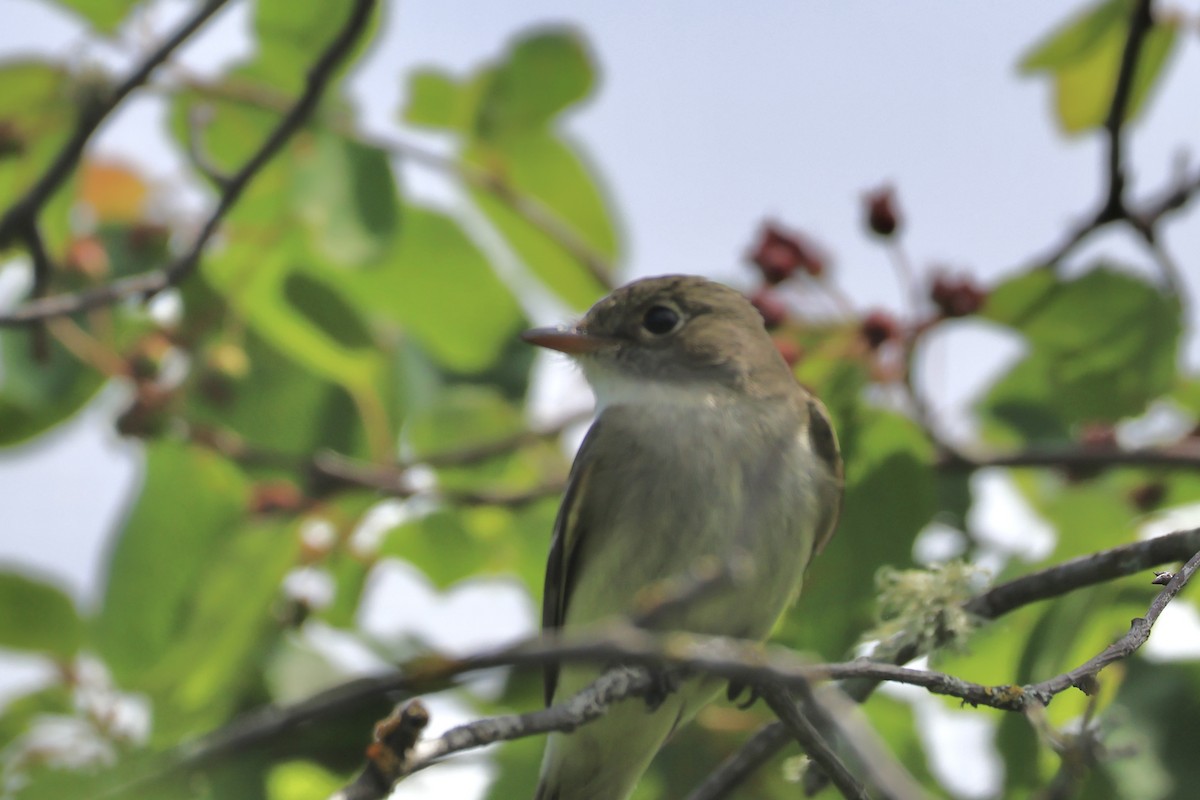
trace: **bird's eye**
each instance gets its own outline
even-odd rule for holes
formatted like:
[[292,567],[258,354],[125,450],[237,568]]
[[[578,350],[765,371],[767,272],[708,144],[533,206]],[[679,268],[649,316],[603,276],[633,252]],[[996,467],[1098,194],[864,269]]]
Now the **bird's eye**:
[[643,327],[650,333],[657,336],[668,334],[677,328],[681,320],[678,312],[666,306],[656,305],[648,309],[643,318]]

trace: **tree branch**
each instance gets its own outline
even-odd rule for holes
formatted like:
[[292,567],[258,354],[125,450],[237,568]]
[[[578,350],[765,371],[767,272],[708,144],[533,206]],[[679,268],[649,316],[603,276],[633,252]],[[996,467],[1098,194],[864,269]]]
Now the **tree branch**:
[[[346,713],[366,708],[392,693],[406,694],[444,688],[448,679],[463,673],[512,664],[542,664],[569,654],[566,644],[540,637],[517,646],[454,661],[433,657],[409,663],[405,672],[361,679],[335,687],[287,708],[268,708],[243,716],[211,734],[175,749],[142,783],[203,766],[268,741],[288,736],[304,726],[317,725]],[[1086,586],[1139,572],[1156,565],[1186,559],[1200,549],[1200,527],[1076,559],[996,587],[966,602],[966,606],[984,618],[995,618],[1014,609]],[[574,660],[611,660],[688,663],[679,659],[688,652],[685,644],[715,642],[718,647],[742,647],[742,662],[720,663],[719,653],[705,654],[706,664],[695,663],[697,670],[726,675],[748,683],[779,678],[776,671],[764,667],[763,649],[755,644],[698,637],[657,637],[635,629],[639,651],[623,639],[575,642]],[[857,700],[865,699],[879,680],[893,680],[931,687],[942,679],[937,674],[885,664],[873,664],[865,659],[839,664],[813,665],[788,652],[783,655],[792,677],[810,681],[828,678],[870,678],[847,693]],[[722,796],[775,755],[789,739],[789,733],[777,722],[759,731],[699,787],[689,800],[711,800]],[[992,689],[979,686],[974,694],[980,704],[990,705]],[[896,656],[906,662],[917,656],[911,653]]]
[[[382,150],[396,157],[447,175],[468,186],[485,191],[503,203],[515,214],[536,229],[586,269],[601,286],[608,290],[615,288],[614,266],[556,212],[536,197],[518,190],[493,170],[470,162],[444,156],[405,140],[365,134],[343,125],[338,131],[364,145]],[[203,94],[268,109],[278,109],[282,102],[281,96],[267,87],[242,84],[216,84],[192,78],[185,81],[187,88]]]
[[[451,754],[500,742],[553,732],[569,732],[604,715],[612,704],[633,697],[641,697],[656,686],[651,674],[643,668],[616,667],[607,671],[591,684],[564,702],[531,712],[480,719],[450,729],[434,739],[421,742],[401,742],[401,747],[371,747],[367,765],[354,782],[331,796],[328,800],[381,800],[389,794],[396,783],[409,775],[433,765]],[[376,745],[381,743],[377,732]]]
[[102,123],[133,91],[144,84],[158,67],[217,12],[228,0],[208,0],[155,50],[120,84],[98,103],[84,106],[71,137],[35,184],[0,217],[0,246],[12,239],[22,227],[30,225],[45,204],[77,165],[88,142]]
[[[322,478],[340,485],[348,485],[371,489],[397,497],[408,497],[425,492],[412,485],[405,467],[364,463],[327,450],[319,454],[312,460],[312,467]],[[565,490],[565,475],[562,479],[545,481],[528,489],[516,491],[476,490],[476,491],[436,489],[431,493],[457,505],[470,506],[490,505],[518,507],[549,497],[557,497]]]
[[1098,208],[1083,221],[1074,226],[1054,249],[1035,260],[1027,269],[1056,265],[1094,232],[1114,222],[1124,222],[1146,241],[1162,271],[1167,290],[1179,292],[1182,287],[1173,259],[1158,243],[1158,225],[1168,214],[1184,207],[1200,189],[1200,174],[1190,177],[1185,176],[1159,198],[1148,201],[1141,207],[1132,207],[1126,196],[1127,185],[1124,144],[1127,117],[1144,43],[1154,24],[1153,0],[1137,0],[1133,7],[1111,100],[1104,122],[1107,148],[1105,160],[1105,189]]
[[[372,0],[355,0],[346,21],[309,70],[303,92],[255,152],[236,173],[230,176],[215,206],[188,250],[159,271],[144,273],[78,293],[61,294],[30,302],[0,317],[0,326],[17,326],[111,304],[135,296],[151,296],[182,281],[195,269],[206,245],[225,216],[255,177],[311,116],[337,68],[347,56],[364,31],[376,2]],[[220,6],[223,1],[213,0],[204,7]]]
[[1107,173],[1108,185],[1102,207],[1096,218],[1099,225],[1106,221],[1129,217],[1124,198],[1126,180],[1123,156],[1123,137],[1124,125],[1132,95],[1132,89],[1144,41],[1153,25],[1152,10],[1152,0],[1138,0],[1132,14],[1109,110],[1104,124],[1108,141]]
[[1152,627],[1168,604],[1176,597],[1200,566],[1200,551],[1197,551],[1171,579],[1153,601],[1144,617],[1134,618],[1127,633],[1104,650],[1083,664],[1070,671],[1026,687],[1025,694],[1044,705],[1055,695],[1073,686],[1080,687],[1084,686],[1109,664],[1127,657],[1137,650],[1148,640]]
[[[1066,594],[1077,589],[1138,573],[1165,563],[1184,560],[1200,550],[1200,527],[1110,549],[1074,559],[996,586],[964,602],[964,608],[983,619],[992,620],[1026,605]],[[788,733],[779,722],[772,722],[760,729],[722,763],[688,796],[688,800],[714,800],[724,796],[773,758],[789,741]],[[872,681],[855,681],[842,686],[846,694],[856,702],[865,702],[879,683]],[[909,646],[888,655],[891,663],[906,664],[921,654]],[[820,788],[820,780],[815,778],[805,783],[810,795]]]
[[1161,447],[1126,450],[1116,447],[1087,447],[1081,446],[1036,448],[1009,454],[972,456],[959,451],[946,451],[939,457],[935,467],[949,471],[971,471],[991,467],[1101,468],[1119,466],[1200,468],[1200,439],[1189,438],[1175,444]]
[[[614,661],[654,667],[664,665],[753,684],[775,692],[767,699],[790,734],[803,740],[819,763],[831,756],[809,737],[808,727],[780,686],[804,691],[811,680],[861,678],[891,681],[920,686],[933,693],[957,697],[967,703],[1011,711],[1024,711],[1032,706],[1044,706],[1059,693],[1076,686],[1090,694],[1095,677],[1108,665],[1130,655],[1144,644],[1160,614],[1200,567],[1200,554],[1198,550],[1153,600],[1145,617],[1133,619],[1130,631],[1097,655],[1070,671],[1029,686],[984,686],[931,670],[917,670],[865,660],[826,664],[808,664],[788,651],[736,640],[676,633],[660,635],[621,624],[586,636],[544,634],[514,647],[458,659],[410,663],[410,670],[397,676],[396,689],[417,690],[426,682],[439,682],[463,673],[494,667],[570,662],[604,663]],[[476,729],[474,722],[462,727],[462,743],[471,747],[499,740],[492,735],[509,739],[546,732],[527,725],[529,714],[490,720]],[[824,765],[837,772],[839,789],[848,797],[865,797],[864,791],[835,757]],[[437,745],[434,758],[444,754],[444,745]],[[547,728],[551,730],[569,730],[572,726]]]
[[1026,605],[1066,594],[1072,591],[1145,571],[1162,564],[1184,560],[1200,549],[1200,528],[1194,528],[1082,556],[995,586],[963,603],[966,610],[984,619],[992,620]]
[[810,758],[833,783],[847,800],[870,800],[870,796],[864,787],[850,771],[819,731],[800,710],[786,689],[772,684],[761,684],[758,689],[759,694],[779,719],[781,724],[800,745]]
[[[23,240],[31,261],[32,273],[32,284],[29,297],[35,300],[46,295],[54,271],[54,267],[35,217],[20,220],[16,235]],[[43,362],[49,358],[50,352],[46,326],[41,323],[30,328],[31,339],[30,345],[34,360]]]

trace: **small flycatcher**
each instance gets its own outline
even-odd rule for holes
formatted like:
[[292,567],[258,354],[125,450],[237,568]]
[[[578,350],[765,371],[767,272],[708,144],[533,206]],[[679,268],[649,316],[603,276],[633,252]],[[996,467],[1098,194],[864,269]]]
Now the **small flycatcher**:
[[[799,589],[808,561],[831,538],[840,510],[843,472],[836,438],[822,404],[799,385],[770,338],[756,309],[739,292],[697,276],[667,276],[635,281],[600,300],[574,328],[530,330],[525,341],[569,354],[580,366],[596,397],[596,418],[575,459],[556,523],[546,572],[543,607],[544,629],[572,628],[631,613],[639,590],[663,580],[683,578],[702,559],[747,562],[751,574],[728,590],[711,592],[655,621],[655,628],[763,640]],[[715,679],[688,679],[651,712],[637,699],[615,704],[602,718],[569,734],[550,735],[535,800],[625,800],[669,734],[712,698],[720,684]],[[547,704],[568,698],[599,677],[599,666],[548,668],[545,687]]]

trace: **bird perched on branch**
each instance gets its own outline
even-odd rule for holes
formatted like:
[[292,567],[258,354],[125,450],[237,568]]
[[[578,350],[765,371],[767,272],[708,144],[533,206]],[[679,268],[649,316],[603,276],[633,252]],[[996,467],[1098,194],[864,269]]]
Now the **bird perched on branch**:
[[[568,354],[580,366],[596,397],[597,416],[575,459],[556,523],[546,573],[543,606],[543,629],[573,629],[618,615],[635,616],[638,592],[661,582],[680,578],[704,560],[747,564],[749,575],[654,617],[653,628],[763,640],[799,589],[807,564],[833,534],[842,501],[842,467],[836,438],[822,404],[798,384],[749,300],[726,286],[692,275],[643,279],[616,290],[593,306],[575,327],[533,329],[522,336],[527,342]],[[617,703],[593,724],[549,736],[535,800],[622,800],[628,797],[664,741],[714,695],[720,684],[713,678],[685,678],[679,687],[651,704],[633,699]],[[583,689],[603,671],[599,666],[571,665],[546,669],[546,703],[561,702]]]

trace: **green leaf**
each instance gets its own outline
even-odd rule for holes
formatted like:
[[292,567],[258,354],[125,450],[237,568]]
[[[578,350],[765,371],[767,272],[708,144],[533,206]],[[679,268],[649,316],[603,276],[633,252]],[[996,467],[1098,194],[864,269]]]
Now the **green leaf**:
[[279,765],[272,769],[267,780],[268,800],[324,800],[334,794],[346,784],[346,778],[336,775],[311,762],[294,761]]
[[[182,90],[173,94],[170,100],[169,128],[181,152],[187,152],[195,134],[196,143],[212,166],[226,173],[231,173],[240,168],[259,148],[281,116],[278,110],[258,104],[237,100],[243,95],[260,88],[257,80],[243,66],[233,69],[202,92],[198,90]],[[250,193],[272,165],[268,164],[246,190]],[[281,192],[273,198],[281,205],[286,202],[287,192]],[[203,125],[197,126],[194,114],[203,110]],[[241,209],[244,203],[243,197],[234,210]]]
[[231,243],[226,250],[206,263],[206,276],[228,301],[273,347],[319,376],[340,384],[353,393],[375,385],[383,371],[383,360],[371,340],[353,302],[348,302],[338,286],[322,275],[318,267],[293,257],[284,246],[264,254],[252,240],[245,238]]
[[104,599],[95,624],[95,644],[119,683],[135,689],[147,680],[147,671],[170,653],[178,637],[180,625],[200,583],[223,542],[233,535],[249,499],[245,480],[236,467],[209,451],[164,440],[148,446],[144,482],[137,500],[123,526],[108,563]]
[[[558,114],[590,93],[595,77],[582,37],[570,30],[546,29],[518,40],[497,64],[485,66],[460,83],[439,72],[425,71],[412,78],[405,118],[411,122],[468,133],[461,159],[474,168],[496,177],[505,190],[532,201],[541,216],[549,214],[555,223],[610,264],[617,258],[618,238],[603,193],[574,146],[553,131],[552,121]],[[560,244],[561,236],[547,236],[542,225],[531,224],[495,191],[474,188],[471,196],[530,269],[573,307],[584,308],[605,291],[580,260]]]
[[442,589],[461,579],[480,572],[486,560],[486,550],[467,528],[463,514],[452,510],[439,510],[421,518],[404,523],[387,533],[379,552],[380,556],[394,556],[405,560],[419,568],[434,585]]
[[73,415],[86,404],[106,381],[103,375],[83,365],[54,339],[50,341],[49,357],[44,361],[34,358],[30,332],[20,330],[0,331],[0,447],[18,444],[45,432]]
[[69,8],[92,24],[98,32],[109,35],[113,34],[132,9],[139,4],[140,0],[57,0],[58,4]]
[[1071,483],[1059,474],[1036,470],[1020,470],[1013,473],[1015,483],[1036,512],[1054,526],[1058,534],[1052,560],[1058,561],[1126,543],[1134,538],[1137,511],[1131,507],[1127,498],[1133,489],[1143,479],[1140,471],[1121,470],[1111,471],[1098,478],[1080,483]]
[[[1087,13],[1073,19],[1026,55],[1019,67],[1025,73],[1046,72],[1053,76],[1058,120],[1065,132],[1073,134],[1103,125],[1110,110],[1136,0],[1109,0],[1094,7]],[[1134,76],[1124,120],[1132,120],[1138,115],[1162,72],[1173,49],[1179,25],[1176,19],[1159,15],[1145,36]]]
[[78,650],[82,636],[82,624],[72,600],[60,589],[48,583],[11,569],[0,570],[0,607],[5,611],[0,617],[0,648],[46,653],[61,661],[69,661]]
[[188,595],[186,614],[177,620],[169,650],[143,673],[139,681],[155,702],[155,740],[164,743],[174,742],[186,735],[206,731],[222,723],[239,704],[243,692],[256,687],[259,678],[257,665],[265,656],[280,628],[273,609],[284,577],[297,562],[301,544],[293,521],[268,521],[243,526],[213,547],[204,563],[205,570]]
[[1200,780],[1200,763],[1191,738],[1197,716],[1200,712],[1200,668],[1194,661],[1185,663],[1149,663],[1137,657],[1127,660],[1128,679],[1123,682],[1118,700],[1122,715],[1111,722],[1128,721],[1106,739],[1112,746],[1137,745],[1133,758],[1106,760],[1104,767],[1124,790],[1123,796],[1132,800],[1188,800],[1194,793],[1192,789]]
[[1182,374],[1178,376],[1177,383],[1170,398],[1195,419],[1200,419],[1200,379]]
[[456,386],[443,393],[442,402],[411,418],[405,433],[417,459],[434,454],[482,445],[509,437],[525,429],[520,412],[492,389],[480,386]]
[[108,256],[111,266],[111,274],[117,278],[147,272],[160,267],[169,260],[169,229],[156,229],[150,226],[137,226],[108,224],[99,228],[95,234]]
[[[571,146],[549,131],[543,129],[494,143],[479,143],[464,154],[464,160],[472,163],[493,165],[513,190],[536,201],[609,264],[615,262],[618,252],[617,234],[603,193],[584,162]],[[473,188],[470,195],[531,270],[567,303],[581,309],[591,305],[606,290],[579,260],[540,227],[531,223],[493,193]]]
[[1018,68],[1023,72],[1053,71],[1084,59],[1113,31],[1127,25],[1131,7],[1129,0],[1108,0],[1089,7],[1091,9],[1078,14],[1032,48],[1021,60]]
[[482,138],[492,140],[508,137],[515,133],[537,130],[545,126],[559,113],[587,96],[591,91],[594,79],[591,61],[581,35],[569,30],[549,29],[530,34],[514,43],[506,60],[497,67],[480,106],[477,131]]
[[332,285],[314,276],[297,271],[288,273],[283,279],[283,294],[288,303],[327,338],[342,347],[350,349],[366,349],[372,345],[372,340],[356,310],[335,291]]
[[[297,459],[325,448],[350,454],[358,452],[358,427],[352,400],[340,386],[317,376],[267,343],[261,335],[249,331],[243,345],[230,341],[217,341],[206,349],[192,386],[181,396],[186,405],[185,416],[191,423],[230,431],[242,437],[250,448],[297,455]],[[287,414],[278,413],[281,408],[287,408]]]
[[1007,442],[1063,440],[1074,423],[1110,421],[1142,413],[1150,401],[1171,391],[1176,384],[1176,357],[1181,328],[1181,312],[1178,299],[1131,275],[1103,265],[1077,278],[1048,280],[1044,270],[1016,277],[996,290],[1000,301],[988,304],[983,314],[1024,334],[1031,351],[991,388],[979,406],[993,439]]
[[[0,208],[7,208],[38,179],[70,135],[75,121],[76,110],[67,73],[60,65],[31,61],[9,61],[0,65],[0,86],[4,87],[0,95]],[[61,245],[61,230],[65,224],[65,214],[46,214],[42,220],[50,247]],[[47,211],[60,212],[59,204],[71,194],[66,187],[55,193]]]
[[291,195],[295,211],[308,228],[314,249],[333,264],[341,266],[357,266],[376,262],[388,251],[400,228],[400,207],[397,200],[398,191],[387,154],[383,151],[331,133],[321,132],[300,137],[293,148],[295,155],[294,179],[295,188]]
[[435,69],[419,69],[410,74],[407,91],[407,101],[401,116],[404,121],[414,125],[465,133],[473,128],[477,110],[485,89],[490,83],[493,74],[485,69],[466,81],[460,82],[443,72]]
[[[262,82],[278,91],[297,93],[302,89],[306,75],[320,53],[324,51],[351,11],[351,4],[296,3],[285,0],[255,0],[253,23],[258,45],[257,57],[249,68]],[[355,63],[375,37],[380,15],[374,12],[364,34],[354,46],[349,57],[337,70],[342,75]]]
[[491,364],[514,337],[524,318],[510,290],[492,270],[491,265],[454,219],[437,212],[409,205],[404,212],[404,231],[386,262],[375,268],[343,275],[342,284],[358,306],[377,317],[392,320],[417,339],[429,354],[448,367],[461,372],[478,372]]

